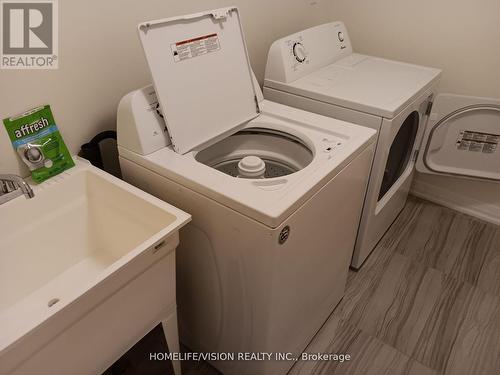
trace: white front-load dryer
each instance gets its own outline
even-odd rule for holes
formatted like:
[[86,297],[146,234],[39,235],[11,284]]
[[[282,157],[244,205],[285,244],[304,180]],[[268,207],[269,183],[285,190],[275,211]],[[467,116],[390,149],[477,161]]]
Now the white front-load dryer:
[[[155,84],[127,94],[120,103],[118,111],[118,139],[120,163],[125,180],[191,213],[192,221],[181,234],[182,240],[177,255],[178,298],[181,342],[226,374],[285,374],[342,298],[375,145],[376,134],[374,130],[264,100],[251,70],[236,8],[226,8],[181,17],[141,23],[139,33]],[[260,358],[250,357],[251,353],[268,353]]]
[[275,41],[269,51],[265,74],[264,95],[266,99],[368,127],[378,131],[378,140],[351,265],[355,268],[359,268],[402,209],[405,203],[414,173],[414,167],[428,115],[431,107],[440,75],[440,70],[353,53],[347,30],[342,22],[333,22],[308,29]]

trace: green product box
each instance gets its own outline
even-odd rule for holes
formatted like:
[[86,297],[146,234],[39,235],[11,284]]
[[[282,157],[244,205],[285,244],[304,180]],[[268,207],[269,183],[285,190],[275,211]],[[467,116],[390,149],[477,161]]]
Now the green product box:
[[35,108],[20,115],[13,117],[4,119],[3,121],[13,146],[15,150],[21,158],[28,166],[31,171],[32,178],[35,182],[39,183],[74,166],[74,162],[60,134],[56,125],[49,105]]

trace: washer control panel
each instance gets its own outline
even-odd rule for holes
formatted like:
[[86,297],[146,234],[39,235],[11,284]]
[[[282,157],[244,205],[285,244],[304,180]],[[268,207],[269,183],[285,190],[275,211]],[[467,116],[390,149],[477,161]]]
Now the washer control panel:
[[332,22],[307,29],[276,41],[272,44],[268,57],[268,63],[266,69],[266,79],[270,79],[278,81],[285,80],[288,82],[298,79],[322,67],[330,64],[353,53],[347,30],[342,22]]

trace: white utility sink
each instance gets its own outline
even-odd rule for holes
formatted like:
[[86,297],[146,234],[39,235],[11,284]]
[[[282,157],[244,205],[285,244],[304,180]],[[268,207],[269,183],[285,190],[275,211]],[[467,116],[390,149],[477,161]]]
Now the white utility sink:
[[76,167],[39,185],[32,186],[36,196],[30,200],[22,196],[0,205],[0,374],[18,374],[97,373],[104,370],[158,323],[162,322],[165,328],[170,317],[173,341],[177,339],[175,308],[175,249],[179,241],[178,230],[191,219],[188,214],[92,166],[78,157]]

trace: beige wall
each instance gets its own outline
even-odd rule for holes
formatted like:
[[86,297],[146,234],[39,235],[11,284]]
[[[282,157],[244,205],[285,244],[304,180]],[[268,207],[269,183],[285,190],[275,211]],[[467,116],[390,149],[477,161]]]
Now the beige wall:
[[[439,91],[467,95],[500,98],[500,1],[496,0],[467,1],[463,0],[443,0],[439,1],[425,0],[412,1],[404,0],[357,0],[333,0],[331,7],[332,19],[345,21],[355,49],[358,52],[442,68],[444,72]],[[500,221],[500,189],[498,184],[460,180],[454,178],[419,175],[415,183],[415,191],[430,196],[439,195],[441,203],[453,202],[458,205],[467,206],[468,212],[481,211],[493,221]]]
[[[150,82],[149,74],[135,28],[138,23],[144,20],[174,16],[208,9],[232,5],[239,6],[252,64],[259,79],[263,77],[267,51],[273,40],[297,30],[328,21],[330,17],[329,6],[325,0],[231,0],[189,0],[185,1],[163,0],[113,0],[99,1],[95,0],[79,1],[59,0],[60,43],[59,50],[59,69],[54,71],[16,71],[0,70],[0,119],[42,104],[51,104],[58,125],[66,142],[73,153],[78,152],[80,145],[102,130],[115,128],[115,115],[118,102],[123,95]],[[5,131],[0,129],[0,173],[28,173],[15,154]]]

